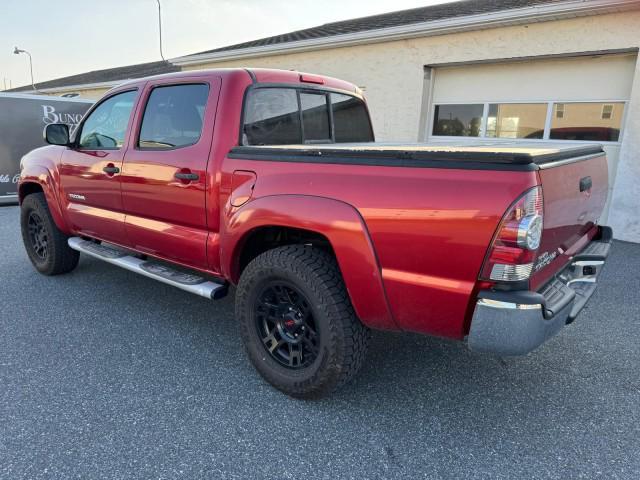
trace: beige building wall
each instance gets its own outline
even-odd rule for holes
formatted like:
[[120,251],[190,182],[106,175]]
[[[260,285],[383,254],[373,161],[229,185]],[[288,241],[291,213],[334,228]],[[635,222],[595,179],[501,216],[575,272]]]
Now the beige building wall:
[[[613,227],[615,236],[620,239],[640,243],[640,60],[636,68],[630,101],[627,106],[624,140],[622,144],[616,178],[616,183],[612,197],[612,205],[610,213],[609,224]],[[636,34],[640,36],[640,26]]]

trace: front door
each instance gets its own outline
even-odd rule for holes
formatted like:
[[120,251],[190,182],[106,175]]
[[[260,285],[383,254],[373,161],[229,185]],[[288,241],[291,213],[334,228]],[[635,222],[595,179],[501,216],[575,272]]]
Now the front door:
[[126,134],[137,95],[136,89],[115,94],[105,99],[91,111],[83,122],[77,135],[76,146],[65,150],[61,158],[60,173],[61,196],[67,219],[74,230],[91,237],[123,245],[127,243],[124,225],[124,217],[122,199],[120,189],[120,173],[127,143]]
[[130,141],[130,147],[126,154],[122,174],[122,195],[127,235],[134,249],[191,267],[207,269],[206,245],[208,232],[205,196],[208,177],[207,166],[211,145],[220,80],[193,78],[180,78],[180,83],[149,82],[143,92],[144,108],[139,109],[135,136]]

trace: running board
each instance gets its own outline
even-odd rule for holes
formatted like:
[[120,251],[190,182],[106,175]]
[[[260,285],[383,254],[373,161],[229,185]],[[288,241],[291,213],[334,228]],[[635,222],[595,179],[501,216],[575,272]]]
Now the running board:
[[68,238],[68,244],[72,249],[133,272],[206,298],[216,300],[226,296],[228,289],[225,284],[213,282],[196,274],[184,272],[173,268],[163,263],[138,258],[119,248],[108,244],[101,244],[76,237]]

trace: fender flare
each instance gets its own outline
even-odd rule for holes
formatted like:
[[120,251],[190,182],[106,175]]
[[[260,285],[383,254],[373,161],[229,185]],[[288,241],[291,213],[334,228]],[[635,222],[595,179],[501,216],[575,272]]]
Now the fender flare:
[[52,217],[57,227],[66,234],[70,233],[67,223],[62,212],[56,189],[56,184],[49,169],[40,165],[33,165],[27,167],[22,171],[18,188],[20,206],[25,199],[25,186],[29,184],[37,184],[42,188]]
[[239,275],[239,258],[246,240],[252,232],[259,228],[271,226],[296,228],[311,231],[322,235],[328,239],[333,249],[349,295],[357,315],[365,325],[379,329],[398,329],[393,319],[384,288],[379,263],[365,223],[357,210],[349,204],[329,198],[304,195],[273,195],[256,199],[237,209],[227,209],[223,224],[224,231],[220,241],[221,266],[225,276],[237,282]]

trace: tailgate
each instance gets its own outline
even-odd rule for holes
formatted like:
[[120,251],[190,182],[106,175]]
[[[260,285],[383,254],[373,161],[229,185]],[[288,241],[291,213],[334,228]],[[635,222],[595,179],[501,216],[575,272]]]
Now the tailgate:
[[585,247],[596,232],[596,225],[603,211],[608,191],[608,168],[605,154],[601,152],[562,161],[540,164],[539,177],[543,192],[544,208],[544,227],[541,242],[530,283],[531,289],[536,290],[567,264],[571,257]]

